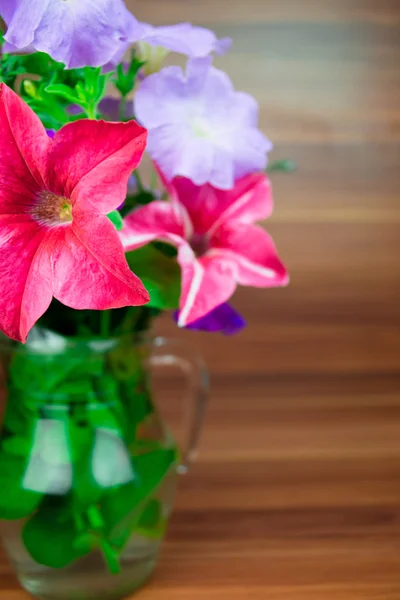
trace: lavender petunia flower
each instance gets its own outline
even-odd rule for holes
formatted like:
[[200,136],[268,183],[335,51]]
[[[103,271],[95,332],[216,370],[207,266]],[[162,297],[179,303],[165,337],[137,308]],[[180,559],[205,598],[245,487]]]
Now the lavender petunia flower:
[[[143,69],[146,75],[157,72],[161,69],[166,56],[171,52],[183,54],[191,58],[202,58],[214,54],[221,55],[229,51],[232,44],[231,38],[218,39],[214,32],[206,28],[195,26],[189,23],[182,23],[174,25],[157,27],[144,23],[140,23],[142,30],[140,40],[130,38],[130,42],[137,41],[137,56],[146,63]],[[119,49],[114,56],[108,68],[113,68],[120,63],[130,44]]]
[[258,130],[258,105],[254,98],[244,92],[236,92],[227,74],[211,66],[211,58],[189,60],[186,77],[180,67],[166,67],[161,71],[146,78],[136,93],[134,111],[138,120],[149,130],[148,151],[168,180],[180,175],[190,179],[198,186],[208,183],[219,189],[232,189],[236,180],[250,173],[265,169],[267,162],[267,154],[272,148],[272,143]]
[[[233,335],[238,333],[246,327],[246,322],[240,314],[231,307],[228,303],[224,303],[213,310],[203,317],[185,327],[187,329],[199,331],[214,332],[219,332],[225,335]],[[174,315],[175,321],[178,321],[179,315],[178,310]]]
[[0,0],[0,13],[8,26],[5,38],[8,43],[4,51],[22,51],[28,49],[46,52],[55,60],[64,63],[67,68],[78,68],[86,66],[98,67],[106,64],[127,41],[136,41],[142,37],[142,27],[126,7],[123,0],[75,0],[71,1],[49,0]]
[[[121,121],[121,116],[120,112],[121,100],[118,98],[110,97],[106,97],[101,100],[98,108],[102,114],[107,120],[114,121]],[[133,104],[129,102],[124,105],[124,114],[122,115],[124,119],[131,119],[134,117],[133,110]]]
[[218,55],[222,55],[230,49],[232,42],[231,38],[218,39],[214,32],[205,28],[194,26],[189,23],[184,23],[168,26],[155,27],[151,25],[142,23],[143,29],[143,34],[141,39],[137,44],[139,57],[146,62],[144,69],[147,75],[159,71],[161,68],[165,58],[170,51],[185,55],[191,58],[199,58],[206,57],[214,53]]
[[187,23],[181,23],[176,25],[155,27],[149,24],[141,23],[143,30],[142,36],[139,43],[146,43],[152,46],[160,46],[170,51],[187,55],[188,57],[195,58],[205,57],[213,53],[220,55],[225,53],[230,49],[232,42],[231,38],[226,38],[219,40],[213,31]]

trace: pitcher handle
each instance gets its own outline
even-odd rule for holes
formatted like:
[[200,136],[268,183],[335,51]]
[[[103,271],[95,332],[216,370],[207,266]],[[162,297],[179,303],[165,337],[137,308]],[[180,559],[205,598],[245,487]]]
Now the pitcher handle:
[[156,337],[153,341],[153,351],[149,361],[152,366],[177,367],[186,375],[188,385],[185,400],[185,414],[188,420],[186,443],[182,446],[182,462],[178,469],[179,474],[186,474],[195,457],[205,414],[209,393],[209,374],[201,355],[194,351],[183,342],[177,339],[169,339],[162,337]]

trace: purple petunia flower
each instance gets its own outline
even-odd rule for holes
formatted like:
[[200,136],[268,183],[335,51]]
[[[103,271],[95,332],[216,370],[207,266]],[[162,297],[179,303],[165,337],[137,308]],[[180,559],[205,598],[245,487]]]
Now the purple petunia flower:
[[123,0],[75,0],[71,1],[49,0],[0,0],[0,13],[8,26],[5,38],[8,43],[4,48],[4,52],[31,50],[46,52],[55,60],[64,63],[67,68],[78,68],[86,66],[98,67],[106,64],[127,41],[135,41],[141,38],[142,27],[126,7]]
[[267,154],[272,148],[272,143],[258,130],[258,105],[254,98],[244,92],[236,92],[227,74],[211,66],[211,58],[189,60],[186,77],[180,67],[168,67],[146,78],[136,93],[134,111],[138,120],[149,130],[148,151],[168,180],[172,180],[175,176],[185,176],[199,186],[208,183],[219,189],[232,189],[236,180],[252,172],[265,169],[267,162]]
[[[120,111],[121,100],[119,98],[109,97],[103,98],[98,107],[103,116],[108,120],[113,121],[120,121],[121,116]],[[126,103],[124,110],[123,119],[131,119],[134,117],[133,110],[133,103]]]
[[145,43],[154,46],[159,46],[165,48],[170,51],[187,55],[188,57],[195,58],[205,57],[213,53],[220,55],[225,53],[230,49],[232,42],[231,38],[226,38],[219,40],[213,31],[187,23],[181,23],[176,25],[155,27],[149,24],[141,23],[143,30],[142,36],[139,43]]
[[205,28],[194,26],[189,23],[184,23],[168,26],[155,27],[151,25],[142,23],[143,29],[143,34],[141,39],[137,44],[139,57],[146,62],[144,70],[147,75],[159,71],[161,68],[165,58],[170,51],[186,55],[191,58],[199,58],[206,57],[214,53],[218,55],[222,55],[230,49],[232,42],[231,38],[218,39],[214,32]]
[[[208,314],[187,326],[184,328],[191,330],[211,332],[218,332],[227,335],[233,335],[238,333],[246,327],[246,322],[240,314],[231,307],[228,303],[224,303],[213,310]],[[176,322],[179,318],[179,310],[173,315]]]
[[[140,23],[142,30],[140,40],[130,38],[130,42],[137,41],[137,56],[146,63],[143,69],[146,75],[156,72],[160,70],[167,55],[171,52],[183,54],[191,58],[202,58],[214,54],[221,55],[227,52],[232,44],[231,38],[218,39],[214,32],[206,28],[195,26],[189,23],[182,23],[174,25],[157,27],[144,23]],[[114,56],[109,67],[113,68],[120,63],[130,44],[129,42],[125,47],[121,47]]]

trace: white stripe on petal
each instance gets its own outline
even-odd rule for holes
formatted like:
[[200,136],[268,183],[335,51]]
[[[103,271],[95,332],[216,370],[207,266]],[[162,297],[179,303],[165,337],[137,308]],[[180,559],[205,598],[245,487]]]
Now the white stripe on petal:
[[203,280],[204,276],[204,269],[197,260],[193,262],[194,274],[187,297],[186,302],[184,307],[181,311],[179,316],[178,325],[180,327],[184,327],[195,302]]
[[249,270],[264,277],[271,279],[275,278],[278,274],[273,270],[254,263],[248,259],[230,250],[224,250],[212,249],[207,252],[207,257],[221,257],[230,258],[240,265]]

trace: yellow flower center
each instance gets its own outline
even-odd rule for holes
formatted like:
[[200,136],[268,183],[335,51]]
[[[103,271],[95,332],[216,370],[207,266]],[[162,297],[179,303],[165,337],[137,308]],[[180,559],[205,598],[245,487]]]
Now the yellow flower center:
[[41,223],[47,225],[58,225],[70,223],[73,219],[72,210],[72,203],[68,198],[54,194],[52,192],[43,190],[37,194],[36,199],[37,200],[31,211],[32,216]]

